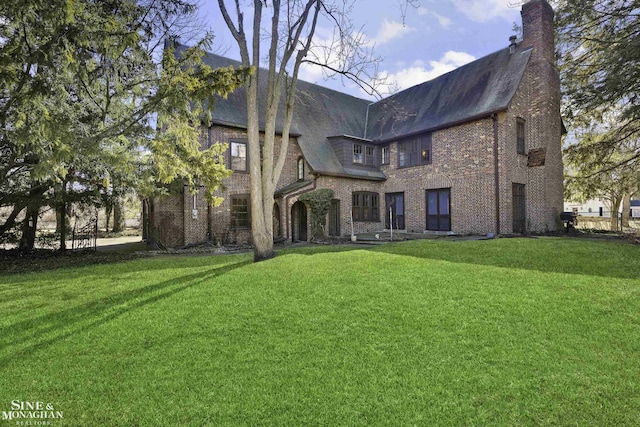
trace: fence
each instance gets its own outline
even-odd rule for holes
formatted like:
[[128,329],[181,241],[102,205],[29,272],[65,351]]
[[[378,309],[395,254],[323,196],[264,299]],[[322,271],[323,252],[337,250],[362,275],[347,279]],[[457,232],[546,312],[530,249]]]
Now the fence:
[[96,250],[97,246],[97,234],[98,230],[97,226],[98,222],[97,218],[92,218],[87,224],[79,228],[74,227],[72,234],[72,250],[83,249],[91,249]]
[[621,232],[619,231],[640,233],[640,217],[630,217],[628,226],[622,227],[622,214],[618,212],[614,212],[601,210],[598,212],[588,212],[578,211],[578,223],[576,228],[584,230],[604,231]]

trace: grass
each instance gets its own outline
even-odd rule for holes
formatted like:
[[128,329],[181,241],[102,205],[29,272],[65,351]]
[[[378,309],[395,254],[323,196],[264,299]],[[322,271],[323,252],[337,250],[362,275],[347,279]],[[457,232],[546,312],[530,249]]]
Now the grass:
[[290,249],[271,260],[253,265],[250,254],[203,257],[164,257],[101,265],[65,268],[39,273],[0,276],[0,411],[8,411],[12,400],[51,402],[65,416],[51,425],[116,426],[251,425],[637,425],[640,412],[640,246],[582,239],[542,238],[466,242],[416,241],[386,245],[367,250],[347,247]]

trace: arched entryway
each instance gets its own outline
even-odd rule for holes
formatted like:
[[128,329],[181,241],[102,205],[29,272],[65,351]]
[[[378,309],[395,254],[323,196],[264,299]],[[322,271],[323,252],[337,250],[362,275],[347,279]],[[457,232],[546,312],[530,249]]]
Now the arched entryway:
[[307,241],[308,236],[307,223],[307,208],[303,202],[298,201],[293,204],[291,211],[292,225],[292,241]]

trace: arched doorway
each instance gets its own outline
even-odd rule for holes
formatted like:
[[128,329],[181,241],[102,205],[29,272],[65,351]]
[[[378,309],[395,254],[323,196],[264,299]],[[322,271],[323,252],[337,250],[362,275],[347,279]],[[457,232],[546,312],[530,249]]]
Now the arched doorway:
[[307,241],[308,236],[307,227],[307,208],[303,202],[298,201],[293,204],[291,212],[292,224],[292,241]]
[[282,236],[281,227],[281,222],[280,209],[278,203],[274,203],[273,208],[273,236],[276,237],[280,237]]

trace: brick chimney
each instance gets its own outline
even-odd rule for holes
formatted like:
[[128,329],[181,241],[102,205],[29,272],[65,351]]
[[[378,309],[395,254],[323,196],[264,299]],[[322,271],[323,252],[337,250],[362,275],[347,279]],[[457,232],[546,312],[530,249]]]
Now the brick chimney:
[[555,67],[556,62],[555,57],[554,32],[554,13],[553,9],[546,0],[530,0],[522,6],[521,14],[522,18],[523,38],[522,45],[524,48],[533,47],[533,62],[544,61]]
[[554,224],[563,208],[563,166],[561,144],[562,125],[560,115],[560,84],[558,70],[556,64],[554,36],[554,11],[546,0],[530,0],[523,5],[521,10],[523,34],[522,49],[532,48],[526,74],[526,79],[529,95],[527,105],[528,110],[526,126],[529,130],[529,162],[533,154],[544,157],[544,162],[537,162],[543,166],[536,166],[532,163],[528,171],[530,178],[527,191],[531,194],[544,195],[544,204],[527,206],[528,211],[535,217],[546,217],[546,224]]

